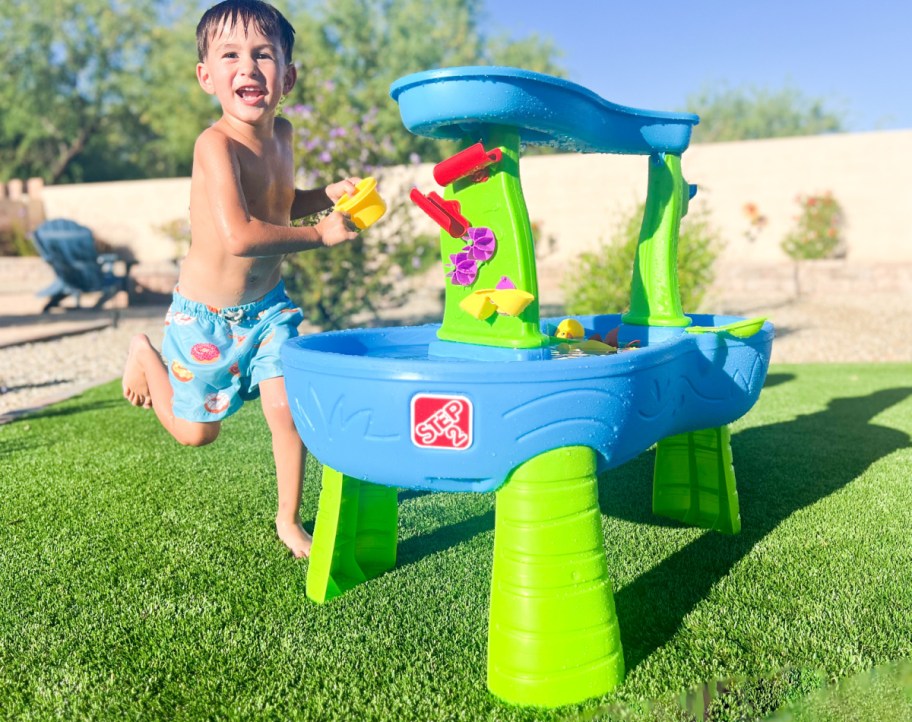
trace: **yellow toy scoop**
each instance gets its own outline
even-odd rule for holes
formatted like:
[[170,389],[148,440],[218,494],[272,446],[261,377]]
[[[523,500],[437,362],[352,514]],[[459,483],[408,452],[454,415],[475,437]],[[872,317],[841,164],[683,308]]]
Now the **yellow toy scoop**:
[[727,333],[738,338],[749,338],[758,332],[768,317],[753,317],[755,318],[746,319],[720,326],[708,327],[710,326],[696,326],[686,327],[684,330],[689,333],[699,334],[706,333]]
[[334,209],[349,215],[352,221],[359,229],[363,230],[377,221],[383,216],[387,208],[386,204],[377,191],[377,183],[375,177],[366,177],[356,184],[356,192],[352,197],[345,193],[336,204]]

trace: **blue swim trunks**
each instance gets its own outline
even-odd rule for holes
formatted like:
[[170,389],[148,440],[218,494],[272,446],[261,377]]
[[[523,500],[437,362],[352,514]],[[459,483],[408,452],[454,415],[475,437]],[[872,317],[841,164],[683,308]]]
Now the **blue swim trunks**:
[[298,327],[304,318],[302,312],[286,295],[284,283],[280,282],[275,288],[253,303],[231,308],[219,309],[186,299],[175,290],[172,303],[166,317],[162,351],[173,390],[173,411],[176,416],[189,421],[206,422],[222,420],[237,411],[245,401],[259,397],[259,382],[283,375],[279,350],[285,341],[298,335]]

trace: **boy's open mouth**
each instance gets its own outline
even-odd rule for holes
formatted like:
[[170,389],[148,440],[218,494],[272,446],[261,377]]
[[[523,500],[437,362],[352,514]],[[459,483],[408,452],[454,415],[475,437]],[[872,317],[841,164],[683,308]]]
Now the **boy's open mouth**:
[[257,86],[244,86],[235,91],[236,93],[245,103],[252,104],[259,102],[265,95],[265,91]]

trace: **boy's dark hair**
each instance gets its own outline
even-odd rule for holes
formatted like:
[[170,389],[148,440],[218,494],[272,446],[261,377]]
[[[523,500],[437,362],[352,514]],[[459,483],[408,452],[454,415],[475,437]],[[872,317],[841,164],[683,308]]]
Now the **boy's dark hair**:
[[196,30],[199,61],[204,62],[207,54],[210,40],[224,24],[230,26],[241,25],[246,33],[251,21],[265,35],[279,40],[286,62],[291,62],[295,31],[285,17],[273,6],[261,0],[224,0],[205,12],[198,25]]

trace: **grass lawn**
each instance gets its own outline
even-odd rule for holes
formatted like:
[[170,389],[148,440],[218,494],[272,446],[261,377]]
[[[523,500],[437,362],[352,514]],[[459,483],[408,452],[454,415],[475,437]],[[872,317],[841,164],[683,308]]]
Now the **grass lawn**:
[[[688,719],[680,704],[709,719],[912,719],[912,621],[912,364],[775,366],[756,408],[734,425],[732,441],[743,523],[741,535],[728,537],[657,519],[650,514],[652,451],[600,479],[603,526],[628,672],[615,694],[577,706],[548,711],[511,708],[489,695],[485,685],[487,606],[493,546],[494,496],[401,492],[399,561],[396,569],[320,607],[305,599],[306,562],[291,559],[274,535],[275,488],[268,432],[256,403],[226,423],[218,443],[202,449],[182,449],[158,426],[153,415],[126,405],[115,382],[0,428],[0,719],[467,719]],[[302,514],[311,529],[318,499],[318,466],[310,465]]]

